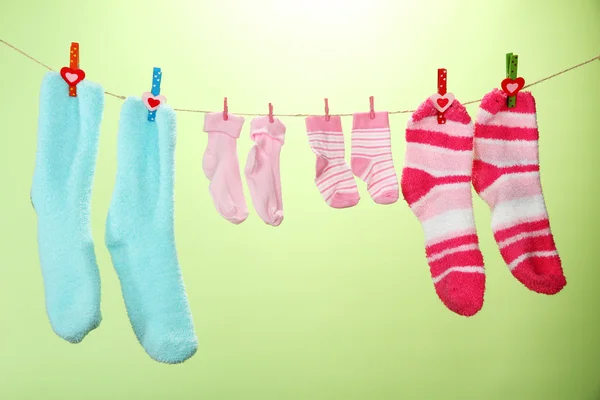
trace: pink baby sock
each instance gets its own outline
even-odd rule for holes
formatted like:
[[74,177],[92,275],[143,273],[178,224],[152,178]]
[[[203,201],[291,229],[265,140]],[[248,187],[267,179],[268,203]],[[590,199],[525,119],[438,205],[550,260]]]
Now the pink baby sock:
[[353,117],[353,125],[351,143],[351,162],[352,172],[367,184],[367,188],[374,202],[380,204],[390,204],[396,202],[399,196],[399,188],[392,158],[390,126],[387,111],[375,112],[375,119],[370,119],[370,113],[355,113]]
[[507,95],[497,88],[483,97],[475,126],[475,160],[473,164],[473,186],[482,199],[488,204],[492,212],[492,228],[502,256],[513,275],[530,290],[550,295],[557,293],[567,284],[551,231],[540,180],[538,152],[538,140],[539,136],[536,118],[536,107],[534,98],[530,92],[517,92],[516,108],[507,108]]
[[250,151],[246,162],[245,173],[253,204],[256,211],[263,221],[268,224],[274,226],[280,225],[283,219],[283,210],[280,174],[280,154],[281,148],[284,143],[284,137],[286,129],[283,123],[276,118],[271,123],[268,116],[262,116],[252,119],[250,135],[255,144]]
[[345,160],[344,136],[342,132],[341,118],[337,116],[331,116],[328,122],[325,116],[310,116],[305,119],[309,144],[312,150],[316,155],[316,173],[315,182],[322,196],[328,205],[334,208],[344,208],[351,207],[357,204],[360,198],[355,180],[351,170]]
[[203,170],[210,183],[209,188],[216,210],[225,218],[234,224],[238,224],[244,221],[248,215],[240,173],[237,152],[237,141],[244,121],[244,117],[228,114],[228,119],[224,121],[223,112],[205,113],[204,132],[208,132],[208,144],[203,157]]
[[437,295],[449,309],[460,315],[471,316],[477,313],[483,305],[485,286],[484,260],[479,249],[472,207],[471,178],[473,151],[473,124],[463,105],[455,100],[445,112],[446,124],[437,124],[437,111],[429,98],[420,105],[408,121],[406,133],[407,146],[401,184],[403,197],[421,223],[426,241],[426,254]]

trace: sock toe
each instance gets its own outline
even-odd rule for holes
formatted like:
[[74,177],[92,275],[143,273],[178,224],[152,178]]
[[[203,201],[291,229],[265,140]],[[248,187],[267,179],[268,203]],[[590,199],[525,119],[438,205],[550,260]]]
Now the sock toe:
[[395,203],[398,200],[399,196],[399,190],[389,190],[391,191],[386,191],[382,193],[373,199],[377,204],[386,205]]
[[561,291],[566,285],[566,279],[562,271],[561,263],[558,258],[548,259],[534,257],[527,259],[512,270],[513,275],[525,286],[532,291],[543,294],[552,295]]
[[359,202],[360,198],[359,194],[356,192],[352,193],[336,193],[330,201],[330,206],[334,208],[346,208],[354,206]]
[[435,285],[436,291],[440,299],[448,309],[460,315],[469,317],[474,315],[482,309],[484,301],[485,281],[485,275],[480,273],[468,273],[454,272]]
[[156,361],[168,364],[176,364],[181,363],[192,357],[196,353],[198,346],[198,341],[193,332],[183,331],[178,331],[164,332],[161,330],[150,330],[141,341],[142,346],[150,357]]
[[245,221],[249,215],[247,211],[240,210],[234,209],[233,212],[227,215],[224,215],[227,220],[232,223],[237,225]]
[[248,211],[243,209],[239,209],[234,205],[232,204],[227,207],[220,206],[217,210],[221,216],[230,222],[237,225],[241,223],[247,219],[248,215]]
[[277,210],[271,213],[271,220],[269,224],[270,225],[275,226],[279,226],[282,222],[284,217],[283,212],[282,210]]
[[84,312],[78,308],[72,308],[58,313],[50,314],[49,317],[53,331],[61,338],[71,343],[76,344],[81,342],[89,333],[100,325],[102,318],[99,312]]

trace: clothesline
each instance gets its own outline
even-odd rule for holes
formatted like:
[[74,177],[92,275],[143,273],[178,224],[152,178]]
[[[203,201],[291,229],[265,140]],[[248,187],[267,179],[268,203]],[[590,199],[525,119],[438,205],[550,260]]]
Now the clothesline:
[[[550,75],[535,81],[524,86],[523,89],[528,88],[561,75],[572,70],[579,68],[596,60],[600,61],[600,54],[590,59]],[[55,71],[55,70],[13,45],[1,39],[0,42],[40,65],[51,71]],[[181,112],[204,113],[214,112],[205,110],[182,108],[174,108],[175,111]],[[307,117],[314,114],[272,114],[276,117]],[[126,96],[121,95],[106,91],[104,93],[109,96],[123,100],[125,100]],[[399,114],[412,113],[416,110],[412,109],[413,110],[404,110],[390,111],[389,114]],[[248,113],[236,112],[235,114],[243,116],[261,116],[265,113]],[[475,104],[481,101],[481,99],[466,101],[463,105]],[[353,115],[353,113],[343,113],[341,114],[329,114],[332,116],[337,116],[344,117]]]

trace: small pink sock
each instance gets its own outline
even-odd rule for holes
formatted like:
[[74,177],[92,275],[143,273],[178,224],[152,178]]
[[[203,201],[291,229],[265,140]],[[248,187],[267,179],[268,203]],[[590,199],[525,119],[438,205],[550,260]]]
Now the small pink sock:
[[315,182],[322,196],[328,205],[334,208],[344,208],[351,207],[357,204],[360,198],[355,180],[351,170],[345,160],[344,136],[342,130],[341,118],[337,116],[331,116],[328,122],[325,116],[311,116],[306,118],[306,128],[310,147],[316,155],[316,171]]
[[280,174],[280,154],[281,148],[284,143],[284,137],[286,129],[283,123],[276,118],[271,123],[268,116],[261,116],[253,119],[251,123],[250,136],[255,143],[250,151],[246,162],[245,173],[246,178],[255,210],[264,222],[273,226],[279,226],[283,219],[283,209]]
[[208,132],[208,144],[203,157],[203,170],[206,176],[210,181],[209,188],[215,207],[219,214],[234,224],[238,224],[244,221],[248,215],[242,184],[237,153],[237,141],[244,121],[244,117],[228,114],[228,120],[223,120],[223,112],[205,113],[204,132]]
[[399,194],[399,186],[392,159],[390,126],[387,111],[375,112],[375,119],[370,119],[370,113],[355,113],[353,117],[353,125],[351,143],[351,162],[352,172],[367,184],[367,188],[372,199],[379,204],[391,204],[397,201]]
[[550,295],[557,293],[567,284],[551,231],[540,179],[538,149],[539,134],[537,125],[535,100],[530,92],[518,92],[515,108],[507,108],[507,96],[497,88],[483,97],[475,126],[475,160],[473,164],[473,185],[478,194],[491,207],[493,232],[503,258],[513,275],[524,285],[533,291]]
[[485,285],[484,264],[482,255],[479,249],[472,204],[471,179],[473,152],[473,124],[463,105],[456,100],[445,112],[446,124],[437,124],[437,112],[430,99],[426,99],[408,120],[406,135],[407,145],[401,183],[403,197],[421,223],[425,235],[427,259],[437,295],[447,308],[460,315],[471,316],[477,313],[483,306]]

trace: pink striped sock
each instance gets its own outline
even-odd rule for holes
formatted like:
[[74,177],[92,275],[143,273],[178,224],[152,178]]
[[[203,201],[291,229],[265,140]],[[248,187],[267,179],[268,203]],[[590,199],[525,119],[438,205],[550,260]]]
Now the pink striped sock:
[[551,295],[557,293],[567,284],[551,231],[539,175],[538,142],[539,135],[537,126],[535,101],[530,92],[518,92],[515,108],[507,108],[507,96],[501,90],[495,89],[483,97],[475,126],[475,159],[473,165],[473,186],[482,199],[489,205],[492,211],[492,228],[502,256],[514,276],[524,285],[532,291]]
[[391,204],[397,201],[399,194],[399,186],[392,159],[391,140],[388,112],[375,112],[375,119],[370,119],[370,113],[355,113],[353,117],[353,124],[351,144],[351,164],[352,172],[367,184],[367,188],[373,200],[379,204]]
[[472,207],[471,176],[473,149],[473,126],[464,106],[455,100],[445,112],[446,124],[437,124],[437,111],[429,98],[414,113],[408,121],[406,133],[407,146],[401,182],[403,197],[423,226],[426,245],[426,254],[436,292],[441,301],[451,310],[460,315],[471,316],[477,313],[483,306],[485,286],[485,274],[483,258],[479,248]]
[[334,208],[344,208],[351,207],[357,204],[360,198],[355,180],[351,170],[345,160],[345,151],[341,120],[340,116],[331,116],[328,122],[324,116],[311,116],[306,118],[306,128],[310,147],[316,155],[316,173],[315,182],[322,196],[328,205]]

